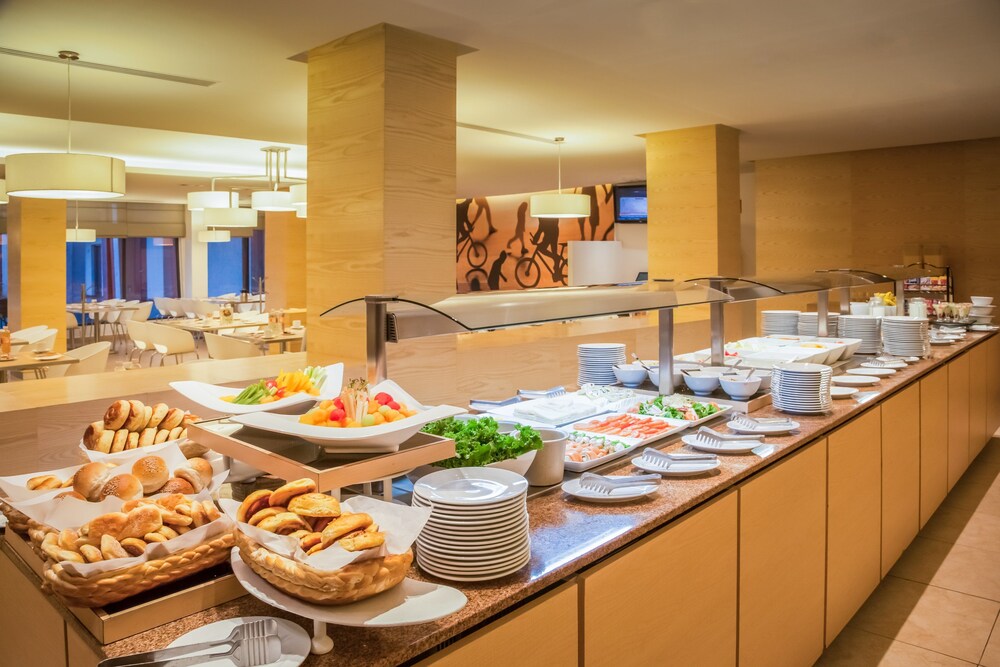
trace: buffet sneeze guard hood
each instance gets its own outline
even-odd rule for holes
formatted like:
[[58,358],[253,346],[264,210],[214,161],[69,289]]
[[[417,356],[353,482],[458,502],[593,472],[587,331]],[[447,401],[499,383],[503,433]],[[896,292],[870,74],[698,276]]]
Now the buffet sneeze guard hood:
[[[911,279],[937,276],[949,270],[947,268],[923,262],[919,262],[904,265],[894,265],[886,268],[868,269],[839,268],[822,270],[817,273],[849,275],[872,284],[883,283],[893,283],[897,306],[903,307],[905,296],[905,282]],[[850,297],[849,288],[845,288],[841,293],[840,304],[841,314],[849,313],[849,305]],[[903,310],[898,313],[903,315]]]
[[734,300],[731,296],[711,287],[690,282],[660,281],[620,285],[571,287],[516,291],[500,291],[457,295],[437,300],[385,295],[368,295],[339,304],[322,313],[322,317],[353,316],[364,314],[366,321],[366,348],[368,381],[376,383],[387,377],[386,343],[421,337],[502,329],[537,324],[657,311],[659,323],[659,389],[665,393],[673,393],[673,308],[706,304],[719,305]]

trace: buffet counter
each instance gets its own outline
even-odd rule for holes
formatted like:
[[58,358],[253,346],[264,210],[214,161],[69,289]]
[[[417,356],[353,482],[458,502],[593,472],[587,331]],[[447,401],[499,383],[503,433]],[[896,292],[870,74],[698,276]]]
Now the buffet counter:
[[[388,629],[329,627],[333,652],[308,658],[306,665],[460,665],[475,664],[552,665],[654,664],[668,654],[674,664],[813,664],[877,585],[1000,424],[1000,335],[970,333],[968,338],[882,380],[867,401],[836,401],[829,415],[795,417],[802,427],[795,434],[766,438],[776,449],[763,459],[754,454],[722,456],[722,466],[713,476],[664,480],[657,494],[646,500],[618,505],[592,505],[566,498],[557,486],[528,500],[531,528],[531,563],[514,575],[480,584],[453,584],[468,596],[468,606],[436,622]],[[5,656],[22,663],[84,665],[94,665],[99,659],[161,648],[189,630],[225,618],[259,615],[286,617],[307,627],[306,622],[246,596],[101,647],[68,609],[39,592],[37,575],[4,543],[0,577],[7,599],[0,616]],[[602,471],[629,475],[635,470],[625,458]],[[655,444],[667,452],[682,446],[676,436]],[[770,407],[753,413],[758,417],[782,415]],[[39,659],[39,644],[54,657],[52,663]],[[625,633],[640,640],[622,644]],[[415,566],[409,576],[425,578]]]

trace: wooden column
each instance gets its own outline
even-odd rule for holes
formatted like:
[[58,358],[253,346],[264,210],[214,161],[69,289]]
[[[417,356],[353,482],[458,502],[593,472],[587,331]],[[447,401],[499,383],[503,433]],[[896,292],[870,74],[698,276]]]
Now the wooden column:
[[321,312],[339,303],[368,294],[405,294],[420,298],[440,298],[455,292],[455,93],[457,44],[386,24],[380,24],[313,49],[309,52],[308,151],[308,218],[306,226],[306,279],[310,362],[364,359],[364,332],[357,322],[319,320]]
[[294,212],[270,212],[265,212],[265,287],[267,294],[268,309],[303,308],[306,304],[306,219],[297,218]]
[[44,325],[59,330],[54,349],[65,350],[66,266],[66,202],[62,200],[10,197],[7,214],[8,244],[8,310],[11,331],[38,325]]

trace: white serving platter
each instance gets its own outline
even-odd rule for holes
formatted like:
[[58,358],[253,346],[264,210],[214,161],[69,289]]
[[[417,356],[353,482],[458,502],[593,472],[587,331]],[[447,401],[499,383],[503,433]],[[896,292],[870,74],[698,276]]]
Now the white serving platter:
[[244,388],[227,387],[195,381],[176,381],[169,383],[172,388],[191,400],[208,409],[225,414],[239,415],[263,412],[279,412],[320,400],[335,398],[341,392],[344,367],[342,362],[324,367],[327,375],[319,391],[319,395],[315,396],[304,392],[300,392],[271,403],[252,405],[242,405],[222,400],[222,396],[237,396]]

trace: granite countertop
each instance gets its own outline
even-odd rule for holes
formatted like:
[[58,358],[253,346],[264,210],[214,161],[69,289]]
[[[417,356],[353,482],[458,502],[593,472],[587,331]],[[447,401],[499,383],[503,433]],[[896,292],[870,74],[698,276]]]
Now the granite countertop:
[[[404,663],[430,651],[447,639],[483,623],[521,601],[554,585],[749,477],[871,407],[958,354],[995,334],[970,333],[966,340],[949,347],[933,347],[931,357],[900,370],[873,388],[877,393],[862,403],[852,399],[834,401],[832,413],[820,416],[795,416],[802,428],[790,435],[767,437],[767,443],[775,445],[775,452],[763,459],[754,454],[721,456],[722,464],[713,474],[691,478],[664,478],[658,493],[648,499],[615,505],[594,505],[570,499],[557,487],[528,500],[532,553],[530,563],[513,575],[480,584],[453,584],[469,596],[466,608],[436,622],[413,626],[383,629],[364,629],[329,626],[329,633],[334,641],[334,651],[324,656],[309,656],[305,665],[379,667]],[[236,600],[102,647],[108,658],[161,648],[190,630],[221,619],[252,615],[272,615],[291,619],[310,631],[312,623],[272,608],[247,595]],[[603,471],[610,474],[634,474],[640,472],[626,458]],[[678,435],[655,444],[656,448],[667,451],[682,448]],[[770,406],[754,413],[756,417],[785,416]],[[409,576],[435,582],[414,567]],[[709,423],[716,429],[725,430],[723,418]],[[82,637],[90,634],[81,629]]]

